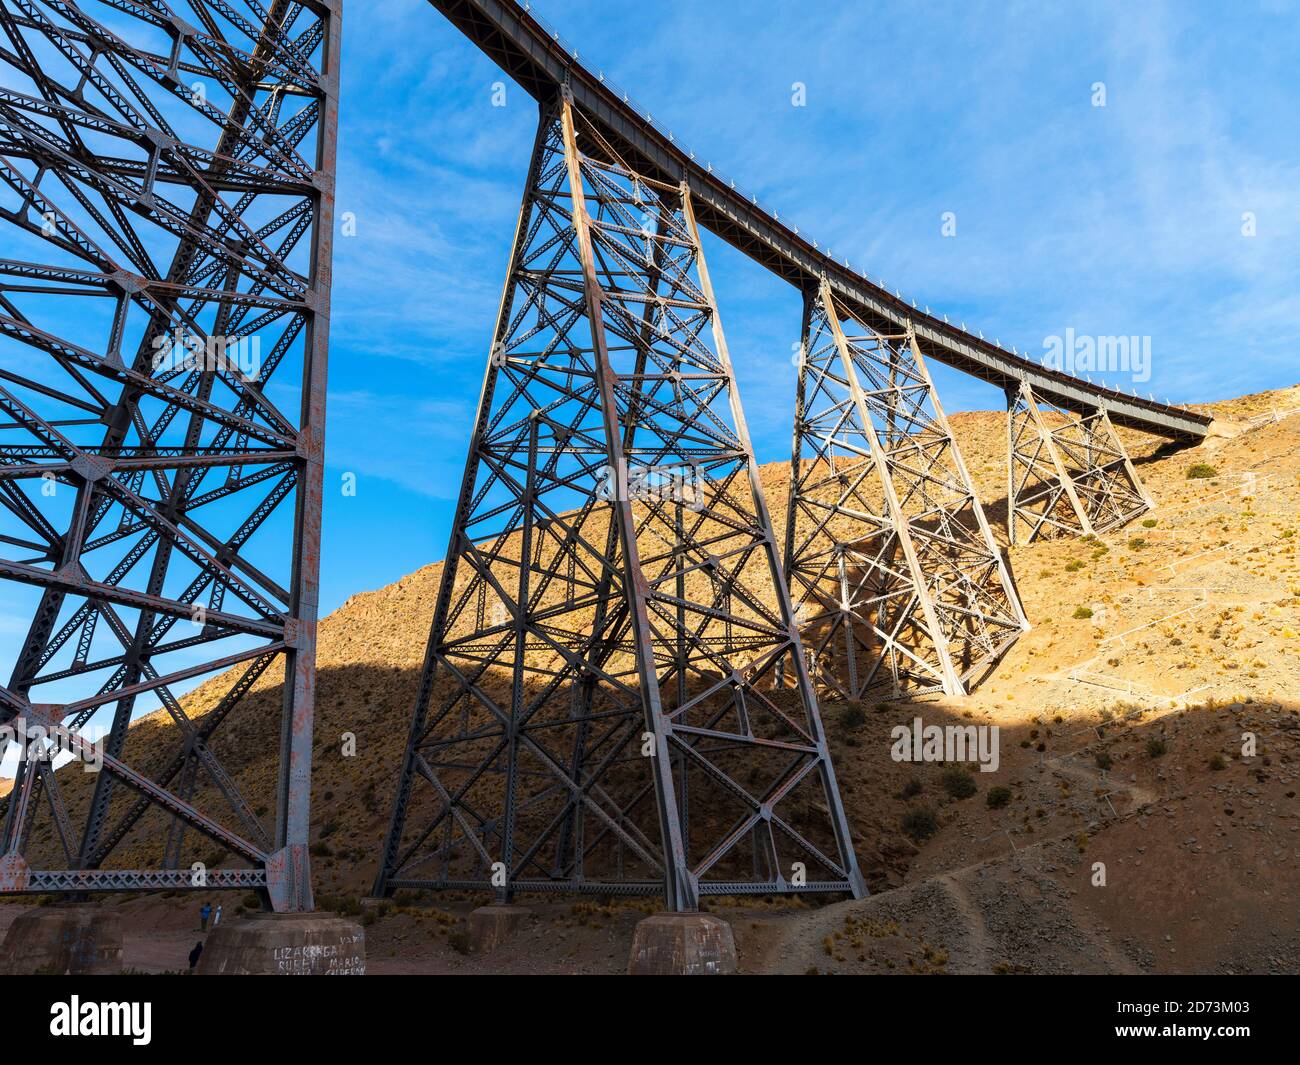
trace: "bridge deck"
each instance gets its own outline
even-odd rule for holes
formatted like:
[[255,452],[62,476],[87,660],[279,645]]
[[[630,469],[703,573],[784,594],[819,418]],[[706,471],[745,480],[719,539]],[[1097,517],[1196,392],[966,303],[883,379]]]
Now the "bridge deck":
[[553,98],[562,84],[569,83],[575,106],[593,122],[624,161],[644,176],[675,183],[685,178],[691,190],[698,223],[800,289],[815,286],[824,273],[845,308],[864,325],[883,333],[897,333],[912,321],[923,354],[1007,390],[1027,380],[1041,400],[1077,413],[1090,413],[1103,406],[1114,423],[1179,441],[1194,442],[1206,436],[1210,416],[1111,390],[1012,354],[939,318],[918,310],[829,257],[678,148],[670,139],[573,57],[536,19],[511,0],[430,0],[434,7],[539,102]]

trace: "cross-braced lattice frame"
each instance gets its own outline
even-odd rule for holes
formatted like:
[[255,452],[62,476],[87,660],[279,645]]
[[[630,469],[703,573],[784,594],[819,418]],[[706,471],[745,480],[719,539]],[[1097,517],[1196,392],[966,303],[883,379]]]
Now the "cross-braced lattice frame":
[[694,910],[701,894],[863,890],[811,685],[801,668],[786,691],[773,691],[773,670],[789,654],[800,662],[799,639],[686,187],[650,181],[628,170],[583,117],[564,101],[543,113],[441,588],[376,895],[402,888],[491,888],[504,897],[521,890],[665,894],[669,909]]
[[1002,655],[1028,626],[1010,575],[989,526],[912,333],[886,336],[859,327],[846,336],[843,314],[824,278],[818,289],[806,294],[786,532],[785,566],[816,682],[838,697],[855,700],[869,693],[885,697],[937,691],[959,696]]
[[[186,7],[157,0],[0,0],[0,219],[5,237],[0,280],[0,583],[5,610],[30,619],[0,697],[0,722],[12,729],[24,754],[4,808],[0,892],[69,892],[233,887],[264,889],[280,911],[312,908],[307,858],[339,41],[338,0],[190,0]],[[280,776],[257,795],[228,766],[227,734],[247,716],[247,694],[280,661],[284,671],[282,710],[264,731],[279,750]],[[174,750],[155,750],[130,727],[151,702],[176,725]],[[57,741],[85,764],[98,762],[91,732],[103,732],[102,770],[87,781],[74,766],[56,774],[42,758]],[[153,867],[115,868],[126,847],[153,855]],[[203,700],[182,703],[183,687],[206,678]]]
[[1008,530],[1011,544],[1025,544],[1054,535],[1081,536],[1103,534],[1127,523],[1155,506],[1103,407],[1082,415],[1044,406],[1028,383],[1023,382],[1008,393]]

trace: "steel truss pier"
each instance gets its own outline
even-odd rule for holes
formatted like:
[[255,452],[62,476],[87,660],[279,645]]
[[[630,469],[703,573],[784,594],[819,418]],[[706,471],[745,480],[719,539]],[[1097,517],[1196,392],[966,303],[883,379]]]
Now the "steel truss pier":
[[957,696],[993,665],[1029,626],[912,331],[884,336],[853,322],[824,280],[806,295],[786,531],[785,568],[816,682],[837,697],[856,701],[870,693],[885,698],[936,691]]
[[[0,893],[233,888],[265,889],[277,911],[312,909],[307,857],[340,22],[338,0],[190,0],[184,20],[159,0],[0,0],[0,206],[6,258],[0,259],[0,587],[5,609],[31,618],[24,639],[3,655],[13,672],[0,693],[0,722],[18,733],[28,751],[3,809]],[[231,726],[250,729],[249,690],[283,668],[283,699],[264,732],[280,753],[279,779],[255,795],[221,761]],[[56,732],[73,757],[92,763],[91,730],[103,731],[102,771],[84,785],[75,766],[56,775],[45,760]],[[152,702],[175,726],[175,750],[156,752],[129,725]],[[213,679],[202,700],[181,706],[182,686]],[[155,853],[157,867],[138,867],[140,853]]]
[[[565,98],[544,107],[443,577],[376,895],[402,887],[493,889],[505,900],[518,890],[664,894],[670,910],[697,910],[700,895],[808,890],[864,893],[813,692],[807,673],[687,187],[646,179],[628,168]],[[797,663],[785,689],[774,691],[774,671],[786,657]]]
[[1018,388],[1008,389],[1008,530],[1011,544],[1023,544],[1054,535],[1086,536],[1106,533],[1127,523],[1156,505],[1143,485],[1103,406],[1081,415],[1055,409],[1039,400],[1029,382],[1021,382]]

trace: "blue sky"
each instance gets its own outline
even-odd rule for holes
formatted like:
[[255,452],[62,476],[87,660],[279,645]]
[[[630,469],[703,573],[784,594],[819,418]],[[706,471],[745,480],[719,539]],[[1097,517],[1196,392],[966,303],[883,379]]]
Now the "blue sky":
[[[1300,303],[1300,86],[1294,75],[1300,28],[1295,2],[1090,4],[762,1],[740,5],[661,0],[652,19],[632,0],[544,0],[537,12],[682,142],[815,240],[904,295],[1038,358],[1052,336],[1149,336],[1152,372],[1137,387],[1180,402],[1200,402],[1296,383]],[[356,234],[336,240],[321,611],[444,556],[537,116],[534,101],[507,82],[505,107],[492,106],[501,73],[424,0],[352,0],[345,15],[338,210],[356,216]],[[707,234],[706,250],[756,449],[763,461],[788,459],[800,296]],[[1001,393],[940,366],[931,367],[948,411],[999,408]],[[28,626],[31,596],[0,588],[0,646],[12,651]],[[342,493],[345,474],[356,475],[356,496]],[[955,215],[956,236],[943,236],[945,214]],[[1105,107],[1094,106],[1097,82],[1105,86]]]
[[[685,143],[802,230],[902,293],[1038,357],[1053,334],[1149,335],[1152,378],[1137,387],[1184,403],[1294,384],[1300,298],[1300,88],[1293,75],[1300,30],[1294,3],[1039,4],[750,2],[739,19],[730,4],[658,3],[654,19],[630,0],[546,0],[536,11]],[[504,272],[537,110],[524,92],[507,82],[505,107],[492,106],[493,86],[505,77],[424,0],[368,0],[346,14],[338,208],[356,214],[357,235],[336,242],[323,608],[442,558]],[[788,458],[794,377],[789,355],[800,323],[798,294],[714,239],[705,245],[759,458]],[[999,406],[1001,395],[975,380],[935,367],[948,411]],[[956,237],[942,236],[943,212],[956,215]],[[355,498],[339,490],[348,471],[359,479]],[[1105,83],[1106,107],[1092,106],[1097,82]],[[795,83],[805,85],[806,106],[792,106]],[[1255,216],[1255,236],[1243,235],[1244,213]]]

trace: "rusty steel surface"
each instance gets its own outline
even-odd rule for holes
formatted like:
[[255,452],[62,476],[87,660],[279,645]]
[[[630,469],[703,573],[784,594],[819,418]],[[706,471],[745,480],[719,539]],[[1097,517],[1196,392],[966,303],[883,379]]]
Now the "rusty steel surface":
[[[57,731],[72,758],[102,767],[74,805],[66,801],[64,777],[35,757],[22,760],[3,810],[0,893],[245,887],[265,891],[277,911],[313,908],[307,860],[341,4],[332,0],[195,0],[182,7],[157,0],[0,0],[0,577],[31,614],[0,699],[0,718],[32,754],[52,749]],[[221,761],[224,736],[245,716],[254,684],[285,678],[276,734],[282,767],[274,794],[246,797]],[[175,726],[175,750],[137,762],[130,726],[150,699]],[[159,843],[157,868],[120,867],[125,844]],[[195,711],[174,689],[229,671]]]

